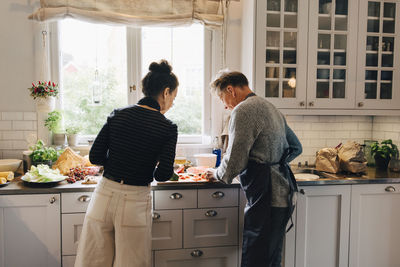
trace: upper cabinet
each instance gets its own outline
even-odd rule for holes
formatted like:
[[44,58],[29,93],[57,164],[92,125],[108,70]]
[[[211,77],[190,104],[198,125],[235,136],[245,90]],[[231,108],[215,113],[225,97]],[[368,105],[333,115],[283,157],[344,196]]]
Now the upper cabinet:
[[297,0],[262,0],[254,2],[256,6],[255,37],[255,57],[254,86],[258,94],[264,96],[280,109],[313,110],[313,112],[342,109],[350,111],[359,110],[369,110],[400,109],[399,56],[400,47],[399,43],[400,19],[398,0],[387,1],[347,0],[310,0],[305,2]]
[[400,109],[400,75],[399,70],[400,64],[399,60],[400,44],[400,1],[374,1],[360,0],[359,12],[358,61],[357,88],[357,102],[356,104],[358,108],[369,109],[375,108],[380,109]]

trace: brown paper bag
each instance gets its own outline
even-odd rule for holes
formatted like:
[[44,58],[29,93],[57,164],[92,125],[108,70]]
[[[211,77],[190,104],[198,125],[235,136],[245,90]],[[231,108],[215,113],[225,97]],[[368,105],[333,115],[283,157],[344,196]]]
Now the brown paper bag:
[[340,165],[342,170],[354,173],[358,173],[365,172],[367,168],[367,162],[361,145],[353,141],[348,141],[347,143],[341,146],[338,150],[338,154],[340,162]]
[[340,164],[337,149],[335,148],[323,148],[317,152],[316,161],[316,168],[318,171],[322,171],[331,173],[335,173],[339,172],[340,168]]

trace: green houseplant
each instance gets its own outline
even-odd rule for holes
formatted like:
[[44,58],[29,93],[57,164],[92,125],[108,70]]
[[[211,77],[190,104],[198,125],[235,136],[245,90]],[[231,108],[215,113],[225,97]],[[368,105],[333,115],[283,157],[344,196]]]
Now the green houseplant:
[[55,162],[59,156],[62,152],[62,150],[57,150],[52,147],[46,147],[43,141],[42,140],[38,140],[36,144],[30,147],[30,149],[32,152],[30,155],[32,162],[32,164],[36,166],[39,164],[45,164],[51,166],[53,162]]
[[375,159],[376,166],[378,169],[385,170],[387,169],[389,162],[393,157],[394,159],[398,158],[398,156],[399,152],[397,146],[393,143],[391,139],[390,139],[382,141],[380,144],[377,142],[372,144],[371,147],[371,152]]
[[49,113],[48,112],[48,117],[45,121],[45,125],[52,134],[53,138],[53,144],[56,145],[64,145],[66,136],[62,126],[62,115],[61,111],[56,110]]
[[78,134],[81,130],[81,127],[72,125],[71,125],[66,128],[67,137],[69,146],[76,146],[78,142]]

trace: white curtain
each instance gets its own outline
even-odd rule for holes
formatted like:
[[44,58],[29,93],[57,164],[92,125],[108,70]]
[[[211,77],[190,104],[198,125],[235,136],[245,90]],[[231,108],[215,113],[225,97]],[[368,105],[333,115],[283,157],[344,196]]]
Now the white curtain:
[[35,12],[29,16],[29,19],[40,21],[48,21],[61,19],[69,17],[86,21],[115,24],[121,24],[135,26],[171,26],[189,24],[196,22],[200,22],[209,27],[218,27],[223,25],[224,21],[224,15],[226,11],[226,7],[230,0],[40,0],[41,7]]

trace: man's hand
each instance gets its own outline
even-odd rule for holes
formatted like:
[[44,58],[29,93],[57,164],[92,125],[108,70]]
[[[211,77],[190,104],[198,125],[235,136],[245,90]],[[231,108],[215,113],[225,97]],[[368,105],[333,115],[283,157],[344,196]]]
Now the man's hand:
[[210,182],[216,181],[217,180],[216,177],[216,173],[215,175],[216,169],[210,168],[206,170],[206,179]]

